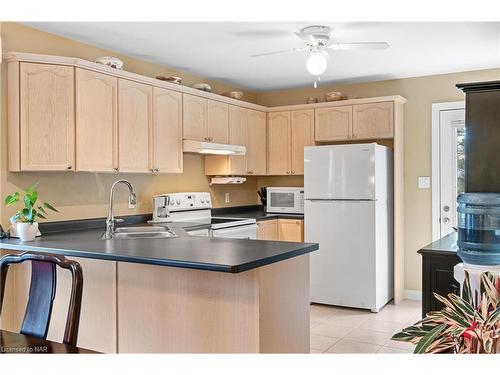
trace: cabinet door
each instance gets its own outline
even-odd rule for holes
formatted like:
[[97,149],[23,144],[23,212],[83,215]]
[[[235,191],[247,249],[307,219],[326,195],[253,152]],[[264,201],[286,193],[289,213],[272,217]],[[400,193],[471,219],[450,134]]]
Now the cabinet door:
[[291,174],[304,175],[304,147],[314,145],[314,110],[309,110],[293,111],[291,114]]
[[269,220],[259,221],[257,224],[257,239],[262,240],[274,240],[274,241],[278,240],[278,220],[274,219],[273,220]]
[[[247,146],[247,110],[243,108],[235,106],[229,106],[229,143],[235,145],[240,145]],[[246,155],[239,155],[235,156],[229,156],[230,168],[230,174],[245,174],[247,169],[246,164]]]
[[343,140],[347,140],[351,138],[352,120],[352,106],[342,106],[338,107],[315,109],[315,140],[319,142],[323,142]]
[[178,92],[156,87],[153,87],[153,116],[152,139],[153,168],[162,173],[182,173],[183,169],[182,130],[182,94]]
[[83,69],[76,68],[76,171],[108,172],[116,169],[118,165],[117,112],[117,93],[118,81],[116,77]]
[[290,112],[275,112],[269,113],[268,134],[268,175],[283,175],[290,174]]
[[151,170],[151,151],[152,107],[152,87],[148,85],[121,79],[119,79],[119,170],[122,172],[146,172]]
[[207,131],[207,121],[208,103],[207,99],[187,94],[183,94],[183,139],[203,141],[208,139]]
[[303,220],[289,219],[278,219],[278,241],[303,242]]
[[31,171],[70,170],[74,168],[74,68],[65,66],[30,63],[20,63],[20,118],[21,170]]
[[208,100],[208,135],[209,141],[216,143],[228,143],[229,133],[229,108],[228,104],[223,103],[211,100]]
[[263,112],[248,110],[247,127],[247,152],[246,156],[247,162],[247,174],[252,175],[266,175],[266,159],[267,154],[266,145],[267,141],[266,122],[266,114]]
[[382,102],[380,103],[362,104],[353,106],[353,126],[352,137],[358,139],[370,139],[393,138],[394,118],[393,102]]

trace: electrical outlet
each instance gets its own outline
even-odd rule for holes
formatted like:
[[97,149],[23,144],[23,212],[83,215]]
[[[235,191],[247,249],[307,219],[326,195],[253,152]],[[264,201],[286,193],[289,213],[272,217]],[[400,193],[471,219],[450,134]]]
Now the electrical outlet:
[[225,203],[229,203],[230,201],[230,194],[231,193],[227,192],[225,194]]

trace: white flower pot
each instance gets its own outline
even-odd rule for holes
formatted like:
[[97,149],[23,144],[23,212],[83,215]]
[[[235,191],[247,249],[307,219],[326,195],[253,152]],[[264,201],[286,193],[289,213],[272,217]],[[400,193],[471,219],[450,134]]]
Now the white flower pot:
[[33,241],[35,238],[38,231],[38,224],[39,223],[35,222],[32,224],[28,223],[19,222],[16,226],[17,235],[21,241]]

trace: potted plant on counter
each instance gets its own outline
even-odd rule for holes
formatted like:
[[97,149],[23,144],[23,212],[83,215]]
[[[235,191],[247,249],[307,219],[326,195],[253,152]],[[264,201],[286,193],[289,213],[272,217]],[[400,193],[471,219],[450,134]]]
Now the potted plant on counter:
[[37,218],[42,219],[46,219],[47,209],[55,212],[59,211],[47,202],[42,202],[37,204],[38,200],[38,193],[36,190],[37,183],[24,190],[24,194],[17,192],[7,195],[4,200],[5,206],[11,206],[17,204],[21,205],[21,209],[14,214],[11,218],[11,223],[15,228],[17,235],[21,241],[30,241],[34,240],[38,231],[38,225]]

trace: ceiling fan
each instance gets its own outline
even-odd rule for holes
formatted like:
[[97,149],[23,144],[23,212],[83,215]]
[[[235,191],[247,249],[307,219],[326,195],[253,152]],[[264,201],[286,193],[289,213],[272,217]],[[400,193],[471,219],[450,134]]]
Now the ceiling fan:
[[306,65],[308,72],[316,77],[313,87],[317,87],[317,81],[320,80],[320,75],[326,71],[327,67],[327,63],[329,56],[327,50],[346,50],[369,49],[385,49],[389,47],[388,42],[354,42],[342,43],[332,42],[330,38],[332,30],[329,26],[313,25],[304,28],[294,34],[307,43],[304,47],[270,52],[252,55],[251,57],[259,57],[292,52],[301,52],[305,51],[309,53]]

